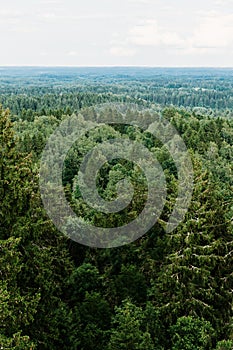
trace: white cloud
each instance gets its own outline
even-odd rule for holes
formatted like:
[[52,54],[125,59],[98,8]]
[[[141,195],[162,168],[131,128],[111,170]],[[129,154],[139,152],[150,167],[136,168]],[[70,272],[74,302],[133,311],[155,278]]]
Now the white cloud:
[[175,32],[170,32],[165,30],[159,26],[157,21],[153,20],[147,20],[141,24],[136,26],[130,30],[128,38],[127,37],[128,42],[132,43],[139,46],[160,46],[158,45],[165,46],[180,46],[184,44],[184,40]]
[[44,56],[42,57],[48,56],[48,53],[46,52],[40,52],[40,56]]
[[67,54],[67,56],[74,56],[72,57],[77,56],[78,56],[78,53],[75,51],[69,51]]
[[128,38],[128,41],[134,44],[141,46],[155,46],[159,44],[160,42],[160,38],[158,25],[156,21],[151,20],[147,20],[144,24],[137,25],[130,30]]
[[112,47],[110,50],[110,54],[114,56],[123,57],[131,57],[135,55],[136,54],[136,50],[134,49],[123,47],[117,46],[119,47]]
[[223,48],[227,48],[233,44],[233,14],[225,15],[220,15],[214,12],[205,16],[199,20],[199,24],[195,30],[191,39],[191,44],[193,48],[208,49]]
[[[71,23],[76,23],[80,21],[84,21],[99,20],[97,21],[108,19],[117,19],[120,17],[119,16],[114,14],[108,13],[97,13],[77,14],[79,15],[67,13],[68,14],[61,14],[53,12],[44,12],[46,13],[41,13],[38,15],[41,20],[50,21],[55,21],[58,23],[67,23],[68,26]],[[124,17],[125,15],[120,16]]]
[[166,30],[155,20],[148,20],[144,21],[130,29],[124,43],[128,45],[155,47],[166,47],[170,52],[182,54],[214,54],[224,49],[233,49],[233,14],[220,14],[214,11],[206,13],[202,13],[196,21],[196,25],[193,29],[192,27],[189,35],[184,36],[175,31],[170,31]]
[[233,4],[233,0],[216,0],[214,1],[215,5],[219,6],[228,5],[229,5]]
[[11,9],[7,9],[3,10],[0,10],[0,17],[4,17],[11,18],[20,17],[24,14],[20,11],[16,11]]
[[[0,24],[2,45],[4,49],[0,58],[0,64],[27,64],[77,64],[102,65],[120,64],[131,65],[199,65],[225,65],[232,65],[233,59],[233,0],[197,0],[189,2],[182,0],[175,1],[171,0],[119,0],[118,3],[106,0],[99,2],[92,0],[81,2],[73,0],[40,0],[36,1],[24,0],[9,0],[0,5]],[[49,52],[45,56],[43,52]]]
[[39,2],[43,5],[55,5],[60,4],[63,2],[60,0],[42,0]]
[[157,1],[155,0],[128,0],[129,3],[138,4],[153,4]]
[[20,11],[16,11],[12,9],[7,9],[3,10],[4,9],[0,10],[0,24],[2,25],[4,24],[9,25],[13,25],[19,23],[25,15],[24,13]]
[[227,52],[233,51],[233,14],[229,14],[223,15],[216,12],[209,12],[201,15],[197,21],[197,24],[192,33],[186,40],[184,47],[177,51],[178,54],[187,55],[215,55],[223,54]]
[[42,17],[42,18],[50,20],[51,19],[55,19],[56,18],[56,14],[55,13],[47,12],[49,13],[44,13],[39,16]]

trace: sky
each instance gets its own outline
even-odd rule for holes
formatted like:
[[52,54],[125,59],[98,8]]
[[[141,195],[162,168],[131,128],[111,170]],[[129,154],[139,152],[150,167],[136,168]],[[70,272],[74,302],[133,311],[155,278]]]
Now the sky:
[[0,41],[1,45],[0,66],[125,66],[184,67],[233,67],[233,0],[98,0],[1,0],[0,13]]

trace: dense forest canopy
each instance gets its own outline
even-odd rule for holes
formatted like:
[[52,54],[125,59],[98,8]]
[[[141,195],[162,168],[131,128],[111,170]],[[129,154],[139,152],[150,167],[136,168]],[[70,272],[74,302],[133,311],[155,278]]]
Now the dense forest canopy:
[[[15,115],[22,109],[31,110],[40,114],[47,112],[52,108],[65,110],[69,107],[72,112],[76,112],[83,105],[103,102],[109,99],[125,102],[136,102],[142,104],[155,104],[163,107],[171,105],[188,108],[201,107],[203,111],[211,113],[224,110],[231,114],[233,106],[233,69],[193,68],[128,68],[124,67],[106,68],[35,68],[2,68],[0,70],[0,101],[4,107],[9,107]],[[12,94],[17,96],[12,99]]]
[[[0,261],[0,348],[20,350],[34,349],[101,350],[233,350],[233,325],[232,304],[233,276],[232,271],[233,255],[233,175],[232,171],[233,149],[233,69],[223,69],[101,68],[2,68],[0,70],[0,141]],[[77,115],[84,124],[92,117],[119,117],[119,111],[114,105],[118,103],[127,105],[126,113],[146,119],[164,118],[175,128],[184,141],[193,164],[194,180],[192,200],[184,219],[174,231],[166,232],[165,225],[175,205],[179,180],[176,165],[165,144],[135,125],[106,124],[87,133],[71,147],[65,159],[62,179],[65,195],[75,213],[94,225],[105,227],[117,227],[134,219],[142,211],[147,190],[146,179],[141,170],[131,162],[120,159],[106,161],[97,178],[98,190],[103,199],[110,201],[116,197],[116,184],[126,177],[131,179],[134,189],[133,199],[127,209],[109,216],[89,206],[82,198],[77,176],[84,154],[107,140],[120,138],[138,142],[145,146],[160,163],[166,180],[167,190],[163,211],[158,221],[145,235],[131,244],[111,249],[100,249],[87,247],[75,242],[59,232],[48,216],[43,206],[39,186],[39,172],[42,153],[47,141],[59,125],[71,116]],[[175,149],[176,137],[170,140]]]

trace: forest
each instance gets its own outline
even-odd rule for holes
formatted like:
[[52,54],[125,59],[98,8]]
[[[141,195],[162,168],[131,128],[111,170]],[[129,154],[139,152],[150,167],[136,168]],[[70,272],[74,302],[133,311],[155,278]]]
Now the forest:
[[[233,174],[232,170],[233,148],[233,69],[143,68],[42,68],[1,67],[0,72],[0,265],[0,349],[25,350],[210,350],[233,350],[233,345]],[[75,213],[91,224],[101,227],[118,227],[135,219],[143,209],[147,192],[146,177],[136,165],[122,158],[106,161],[97,176],[96,183],[100,196],[107,202],[117,197],[117,183],[128,177],[134,188],[134,195],[128,207],[118,213],[105,214],[85,203],[80,191],[77,175],[84,155],[99,144],[116,139],[136,141],[148,149],[161,166],[165,177],[167,190],[164,207],[159,218],[146,234],[131,243],[112,248],[88,247],[59,232],[45,210],[40,192],[40,166],[42,154],[48,140],[62,122],[77,115],[82,125],[89,125],[89,118],[119,118],[120,113],[147,121],[165,120],[176,129],[185,144],[193,166],[193,190],[191,202],[183,220],[172,232],[166,232],[165,225],[175,206],[179,179],[176,165],[167,145],[136,125],[109,123],[94,128],[73,144],[65,158],[62,177],[63,188],[67,200]],[[176,136],[171,141],[171,148],[176,149]],[[125,105],[120,112],[117,105]]]

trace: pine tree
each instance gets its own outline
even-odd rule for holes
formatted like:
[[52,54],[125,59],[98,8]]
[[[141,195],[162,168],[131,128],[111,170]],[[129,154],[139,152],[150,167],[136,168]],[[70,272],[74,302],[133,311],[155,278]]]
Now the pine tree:
[[22,257],[19,250],[20,239],[12,237],[6,240],[0,240],[0,263],[1,269],[0,292],[0,321],[1,327],[0,344],[3,349],[31,349],[35,347],[28,336],[22,333],[22,328],[31,323],[34,319],[40,298],[40,293],[23,295],[18,285],[17,280],[23,265],[22,261]]
[[13,126],[10,120],[10,115],[9,110],[4,110],[0,107],[0,204],[0,238],[2,239],[10,236],[14,225],[19,217],[22,217],[29,207],[28,205],[33,187],[33,178],[31,170],[31,162],[29,156],[24,156],[16,151],[16,143],[17,141],[13,130]]
[[175,325],[171,326],[169,330],[171,335],[172,343],[172,350],[209,350],[213,349],[211,339],[214,333],[214,330],[209,321],[202,319],[189,316],[187,317],[182,317],[178,319]]
[[123,302],[121,307],[116,307],[116,314],[113,321],[113,327],[111,330],[111,335],[109,343],[107,349],[110,350],[146,350],[153,350],[154,346],[149,332],[145,328],[145,317],[142,308],[138,307],[128,300]]
[[12,341],[12,349],[14,342],[14,337],[18,342],[25,335],[29,336],[35,345],[42,344],[41,349],[55,349],[59,348],[63,328],[61,318],[69,317],[69,309],[67,312],[61,299],[66,287],[65,282],[72,268],[72,264],[69,258],[66,239],[58,235],[56,230],[46,216],[40,200],[37,177],[33,174],[30,156],[26,156],[19,152],[11,121],[9,112],[1,109],[0,114],[0,197],[1,201],[0,208],[0,234],[2,259],[1,264],[1,271],[4,281],[1,285],[2,329],[2,333],[8,343]]
[[218,337],[221,337],[228,330],[232,312],[232,295],[231,291],[232,279],[232,237],[231,226],[226,219],[226,214],[218,194],[218,189],[211,181],[207,171],[203,169],[200,161],[195,160],[194,168],[195,170],[195,183],[192,203],[186,216],[186,220],[172,233],[165,236],[167,246],[166,249],[166,258],[161,264],[161,268],[158,279],[152,281],[151,297],[161,314],[161,318],[168,327],[176,323],[177,318],[184,316],[191,316],[200,317],[210,321],[216,331]]

